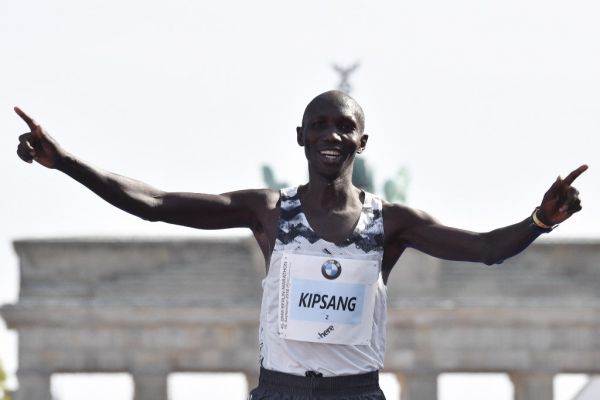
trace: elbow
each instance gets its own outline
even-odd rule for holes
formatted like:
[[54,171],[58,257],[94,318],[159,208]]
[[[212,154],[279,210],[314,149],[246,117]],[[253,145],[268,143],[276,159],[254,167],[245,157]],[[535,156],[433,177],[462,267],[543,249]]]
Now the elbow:
[[160,201],[156,201],[151,203],[144,206],[142,212],[138,216],[142,219],[146,221],[153,222],[158,222],[163,220],[161,212],[161,208],[159,206]]
[[134,214],[145,221],[154,222],[162,221],[161,214],[161,207],[160,207],[162,203],[161,198],[157,196],[153,196],[150,201],[146,201],[138,208]]
[[134,208],[130,209],[125,209],[123,210],[145,221],[151,222],[155,222],[160,221],[158,213],[153,207],[147,206],[140,207],[139,205]]
[[481,262],[489,266],[495,265],[502,264],[505,258],[498,252],[497,247],[492,244],[485,234],[482,238]]
[[504,259],[498,257],[490,256],[488,257],[486,257],[483,261],[483,263],[487,265],[487,266],[498,265],[503,263]]
[[146,221],[151,222],[156,222],[160,221],[160,219],[156,213],[151,211],[150,211],[138,215],[138,217]]

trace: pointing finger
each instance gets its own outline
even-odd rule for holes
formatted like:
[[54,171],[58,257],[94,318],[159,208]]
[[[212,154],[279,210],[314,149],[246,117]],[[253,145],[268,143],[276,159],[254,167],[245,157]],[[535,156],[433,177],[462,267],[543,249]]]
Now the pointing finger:
[[589,167],[585,164],[580,166],[580,167],[573,171],[563,180],[563,184],[567,186],[570,186],[576,178],[589,168]]
[[37,127],[37,123],[29,116],[22,110],[18,107],[14,107],[14,111],[24,120],[32,131]]

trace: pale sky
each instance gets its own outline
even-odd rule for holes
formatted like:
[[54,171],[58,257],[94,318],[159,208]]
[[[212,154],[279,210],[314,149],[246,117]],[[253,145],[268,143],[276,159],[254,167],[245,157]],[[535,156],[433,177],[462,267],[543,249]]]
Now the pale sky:
[[[372,2],[351,0],[286,2],[278,1],[123,1],[27,0],[0,3],[0,90],[0,169],[5,189],[0,204],[0,303],[17,300],[17,267],[10,243],[14,238],[81,236],[199,235],[191,229],[144,222],[111,207],[60,173],[21,162],[15,154],[18,135],[28,130],[11,108],[18,104],[40,122],[66,149],[104,168],[148,182],[161,189],[214,193],[263,185],[259,168],[264,162],[274,166],[278,177],[294,185],[306,181],[304,153],[295,143],[295,130],[307,102],[314,96],[337,85],[338,79],[330,65],[362,63],[352,77],[353,95],[363,107],[370,137],[365,156],[379,183],[405,165],[412,172],[408,204],[426,210],[445,223],[465,229],[488,230],[522,220],[532,211],[556,176],[587,162],[591,168],[577,180],[585,210],[552,233],[553,238],[600,238],[600,200],[598,150],[600,126],[600,3],[594,1],[513,0],[490,2],[460,0],[390,1]],[[0,357],[14,359],[11,343],[0,333]]]

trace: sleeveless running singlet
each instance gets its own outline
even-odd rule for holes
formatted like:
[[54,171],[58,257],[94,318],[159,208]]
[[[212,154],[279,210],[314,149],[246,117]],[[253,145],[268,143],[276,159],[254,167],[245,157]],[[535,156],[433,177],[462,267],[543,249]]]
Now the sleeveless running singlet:
[[334,376],[358,374],[382,369],[385,347],[386,290],[381,273],[381,263],[383,252],[383,235],[382,202],[378,197],[366,192],[360,217],[352,235],[343,242],[337,244],[321,239],[310,226],[303,211],[297,192],[297,187],[281,189],[279,228],[267,275],[262,283],[263,289],[259,330],[261,365],[266,369],[304,376],[307,371],[314,371],[327,376]]

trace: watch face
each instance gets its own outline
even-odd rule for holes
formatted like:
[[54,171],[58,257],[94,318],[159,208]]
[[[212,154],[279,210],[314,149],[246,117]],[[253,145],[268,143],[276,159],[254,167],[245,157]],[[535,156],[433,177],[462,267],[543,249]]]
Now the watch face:
[[325,278],[331,280],[335,279],[339,277],[342,271],[342,269],[341,265],[338,261],[334,260],[328,260],[322,265],[321,270],[322,273]]

